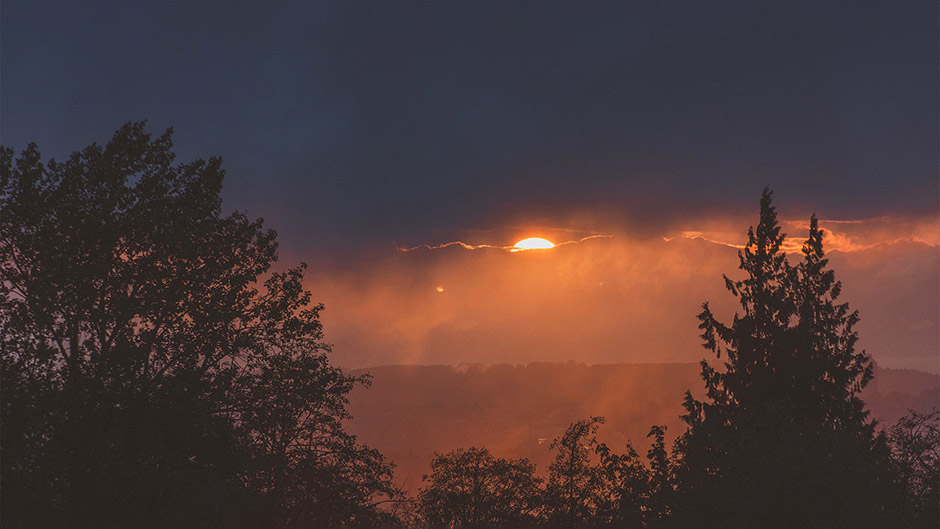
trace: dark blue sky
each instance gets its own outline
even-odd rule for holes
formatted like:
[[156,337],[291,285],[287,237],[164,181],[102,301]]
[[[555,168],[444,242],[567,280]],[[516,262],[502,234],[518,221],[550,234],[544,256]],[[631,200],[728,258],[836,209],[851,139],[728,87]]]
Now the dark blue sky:
[[607,210],[643,227],[719,210],[753,210],[761,189],[768,184],[794,209],[825,210],[830,216],[867,217],[900,212],[934,215],[938,210],[938,2],[620,2],[616,3],[404,2],[59,2],[3,0],[0,15],[0,132],[3,144],[20,149],[35,140],[46,155],[62,156],[93,141],[104,142],[123,121],[149,119],[154,132],[173,125],[180,159],[220,154],[228,171],[225,205],[267,218],[287,248],[337,248],[352,242],[420,241],[427,230],[492,227],[509,218],[552,223],[568,210]]

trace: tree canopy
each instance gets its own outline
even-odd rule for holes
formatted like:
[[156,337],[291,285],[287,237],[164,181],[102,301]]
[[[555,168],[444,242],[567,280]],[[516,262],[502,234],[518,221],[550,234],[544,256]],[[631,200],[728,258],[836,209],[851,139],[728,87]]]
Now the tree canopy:
[[417,500],[423,520],[432,527],[479,529],[509,527],[530,527],[538,521],[542,510],[541,487],[542,480],[535,476],[535,466],[526,459],[507,459],[495,457],[486,449],[472,447],[437,455],[431,462],[431,473],[423,478],[428,484],[421,491]]
[[940,523],[940,410],[934,408],[927,412],[919,412],[912,410],[889,429],[888,433],[902,483],[907,493],[907,506],[913,518],[911,527],[936,528]]
[[680,470],[676,479],[681,493],[679,520],[694,519],[704,527],[782,526],[786,527],[889,526],[896,521],[896,504],[886,444],[869,420],[859,393],[872,377],[871,359],[864,351],[856,352],[858,314],[837,301],[842,288],[824,258],[821,233],[815,215],[809,221],[809,236],[803,247],[803,260],[792,266],[781,248],[783,240],[770,190],[763,191],[759,224],[748,231],[748,244],[738,255],[744,279],[725,279],[726,289],[739,299],[741,310],[729,325],[718,321],[706,302],[699,317],[704,346],[724,362],[721,370],[702,360],[702,376],[707,390],[703,402],[687,394],[685,403],[688,431],[679,441]]
[[14,160],[13,149],[3,148],[0,169],[0,356],[2,360],[2,508],[5,527],[228,526],[286,527],[308,522],[327,527],[349,524],[370,525],[384,515],[376,506],[400,495],[392,484],[390,464],[343,429],[347,393],[367,379],[348,376],[330,364],[317,306],[303,286],[303,266],[274,271],[277,254],[276,234],[242,213],[222,214],[220,193],[224,174],[219,158],[175,164],[170,131],[153,138],[141,122],[122,126],[105,146],[93,144],[64,160],[43,162],[37,145],[31,144]]

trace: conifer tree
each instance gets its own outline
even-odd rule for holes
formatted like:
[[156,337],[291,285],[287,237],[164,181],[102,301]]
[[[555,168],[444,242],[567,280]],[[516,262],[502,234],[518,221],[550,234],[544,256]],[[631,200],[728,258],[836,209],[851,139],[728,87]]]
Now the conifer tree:
[[895,521],[893,507],[894,492],[884,440],[876,433],[858,394],[872,377],[871,359],[864,351],[856,352],[858,314],[836,300],[842,291],[823,254],[823,234],[813,216],[801,263],[791,266],[782,250],[783,238],[769,189],[762,194],[759,224],[748,232],[748,244],[739,254],[740,268],[746,275],[741,281],[724,278],[727,289],[739,300],[741,309],[730,325],[719,322],[706,302],[699,316],[705,348],[724,361],[721,370],[702,360],[702,375],[707,393],[701,402],[688,393],[685,401],[687,432],[677,441],[679,497],[676,506],[676,522],[709,527],[829,527],[851,525],[858,527],[890,526]]

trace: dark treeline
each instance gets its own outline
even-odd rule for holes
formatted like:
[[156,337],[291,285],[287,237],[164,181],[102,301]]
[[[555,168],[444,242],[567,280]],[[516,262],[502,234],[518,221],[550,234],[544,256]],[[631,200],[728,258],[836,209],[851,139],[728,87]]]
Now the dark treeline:
[[[760,497],[756,494],[731,496],[741,484],[718,482],[720,474],[711,475],[717,490],[711,504],[702,506],[705,499],[682,497],[695,491],[689,484],[680,447],[667,451],[663,427],[653,426],[649,433],[650,445],[643,456],[629,443],[618,453],[596,439],[596,433],[604,418],[594,417],[574,423],[551,445],[556,457],[544,478],[526,458],[507,459],[494,456],[485,448],[460,449],[435,457],[416,502],[416,527],[443,528],[569,528],[800,527],[937,527],[940,523],[937,487],[940,482],[937,465],[940,415],[936,410],[925,414],[913,412],[891,427],[878,443],[888,442],[893,449],[884,462],[893,474],[866,495],[852,491],[861,484],[846,481],[839,475],[818,474],[840,485],[839,495],[808,501],[793,497],[803,488],[818,490],[819,485],[809,482],[795,484],[792,489],[774,475],[774,493]],[[775,519],[758,511],[762,509],[788,509],[790,514]],[[814,503],[825,505],[834,515],[811,510]],[[856,512],[877,513],[873,519],[863,520]],[[726,486],[729,496],[717,487]],[[868,477],[861,485],[871,486]],[[804,468],[803,472],[820,472]]]
[[741,310],[731,322],[720,322],[705,304],[699,317],[704,345],[715,357],[701,363],[705,395],[685,395],[684,432],[667,448],[665,428],[652,425],[644,454],[632,445],[610,447],[596,439],[603,418],[578,420],[550,445],[556,457],[543,475],[526,459],[504,459],[478,446],[436,455],[417,498],[407,498],[392,480],[392,463],[345,430],[348,393],[369,378],[349,375],[330,364],[316,304],[303,286],[303,266],[278,270],[275,234],[241,213],[221,215],[221,160],[175,164],[169,132],[155,139],[139,123],[123,126],[106,146],[92,145],[63,161],[43,161],[35,144],[18,155],[3,147],[0,180],[0,465],[0,524],[4,527],[234,527],[257,528],[409,527],[619,527],[936,527],[940,524],[938,411],[911,414],[884,430],[871,421],[859,394],[873,377],[871,358],[856,349],[858,315],[838,300],[841,286],[827,266],[818,222],[812,217],[801,260],[792,265],[780,248],[783,240],[769,190],[762,195],[759,220],[740,255],[741,280],[724,279]]

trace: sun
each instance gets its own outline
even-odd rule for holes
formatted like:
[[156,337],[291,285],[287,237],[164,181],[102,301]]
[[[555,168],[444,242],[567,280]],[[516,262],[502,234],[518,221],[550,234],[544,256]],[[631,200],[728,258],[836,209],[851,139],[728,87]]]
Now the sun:
[[550,249],[554,247],[554,243],[544,238],[533,237],[531,238],[527,238],[519,241],[511,248],[510,252],[516,252],[530,250]]

